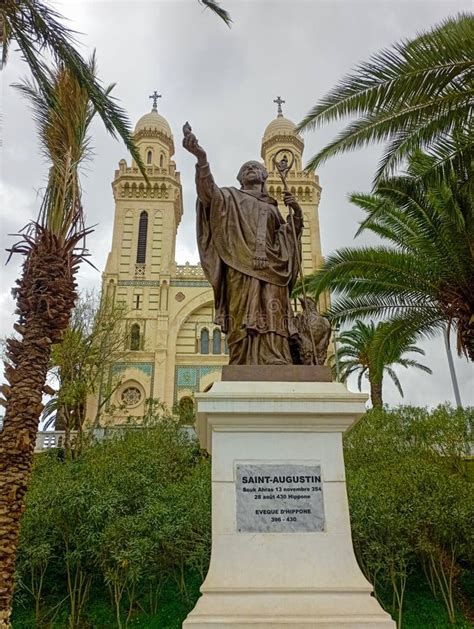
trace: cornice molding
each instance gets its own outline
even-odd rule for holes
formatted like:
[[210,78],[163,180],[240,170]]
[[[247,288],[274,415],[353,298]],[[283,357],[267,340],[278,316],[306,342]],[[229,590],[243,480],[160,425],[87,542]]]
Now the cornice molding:
[[303,152],[304,146],[304,142],[299,138],[295,136],[291,135],[275,135],[266,140],[262,143],[261,154],[263,159],[265,155],[273,146],[280,144],[291,144],[295,146],[299,150],[300,154]]
[[173,156],[175,151],[173,139],[171,138],[162,131],[155,129],[149,128],[151,129],[142,129],[136,132],[133,137],[136,143],[142,139],[148,139],[152,138],[159,139],[165,143],[170,149],[171,156],[172,154]]

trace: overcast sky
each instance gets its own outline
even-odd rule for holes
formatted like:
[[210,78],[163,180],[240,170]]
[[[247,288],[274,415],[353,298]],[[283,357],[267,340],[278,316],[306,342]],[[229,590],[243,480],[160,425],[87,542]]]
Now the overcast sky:
[[[168,119],[175,137],[177,169],[181,171],[184,194],[184,215],[177,237],[177,262],[198,262],[194,231],[194,160],[180,145],[181,126],[188,119],[207,153],[218,184],[234,186],[236,173],[244,160],[260,158],[261,139],[266,125],[277,115],[273,100],[280,94],[285,101],[284,115],[296,122],[353,66],[389,44],[411,36],[460,11],[472,11],[471,1],[455,0],[440,2],[425,1],[293,0],[222,0],[222,5],[232,14],[232,29],[193,0],[107,1],[88,2],[53,2],[70,21],[70,26],[80,32],[81,52],[86,56],[96,48],[100,75],[105,84],[116,83],[114,94],[128,112],[132,124],[152,107],[148,97],[155,89],[164,96],[158,102],[158,111]],[[1,167],[1,252],[15,241],[11,236],[37,214],[45,178],[45,165],[39,153],[36,132],[28,105],[10,85],[27,74],[27,67],[13,51],[8,64],[1,74],[3,117],[3,145]],[[323,190],[320,206],[320,217],[323,254],[351,244],[362,213],[346,200],[349,192],[369,190],[381,148],[377,146],[332,159],[318,171]],[[94,160],[89,163],[83,175],[84,202],[88,224],[98,224],[88,243],[93,263],[102,271],[111,242],[114,207],[110,183],[119,160],[127,155],[123,144],[110,138],[97,120],[93,127]],[[404,403],[431,405],[454,400],[443,339],[439,338],[423,344],[427,354],[424,360],[433,370],[433,376],[404,369],[399,374],[405,393]],[[14,319],[10,289],[19,273],[19,258],[0,268],[0,337],[10,333]],[[463,404],[474,404],[473,370],[466,360],[454,357]],[[337,126],[305,134],[305,155],[307,159],[334,136]],[[100,274],[84,264],[78,276],[81,288],[100,287]],[[385,386],[385,401],[395,405],[402,401],[391,382]],[[358,238],[355,244],[370,242],[369,237]]]

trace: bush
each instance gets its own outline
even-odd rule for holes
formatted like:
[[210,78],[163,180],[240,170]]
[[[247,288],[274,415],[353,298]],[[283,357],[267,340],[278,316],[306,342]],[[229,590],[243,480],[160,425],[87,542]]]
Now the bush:
[[474,560],[474,493],[466,475],[463,459],[469,451],[469,444],[472,440],[472,409],[454,410],[447,406],[441,406],[431,412],[421,408],[401,407],[392,411],[382,410],[370,410],[345,438],[345,454],[354,546],[360,565],[367,577],[374,585],[376,592],[391,589],[393,606],[401,626],[405,589],[410,572],[422,569],[433,594],[444,602],[450,622],[455,623],[454,591],[461,564],[472,564]]
[[[210,560],[210,461],[202,457],[197,441],[170,419],[158,422],[150,415],[140,429],[131,425],[111,438],[89,447],[75,460],[65,460],[54,450],[37,456],[22,522],[18,562],[16,596],[13,622],[15,629],[35,627],[155,627],[177,629],[193,605]],[[444,627],[455,621],[456,611],[453,593],[465,589],[464,603],[473,589],[472,573],[474,544],[474,493],[462,461],[471,439],[472,411],[440,407],[431,412],[424,409],[401,407],[392,411],[372,410],[345,437],[345,455],[354,547],[362,569],[374,586],[379,600],[401,621],[406,606],[406,627]],[[460,618],[454,626],[467,627]]]
[[210,542],[210,491],[209,464],[202,457],[197,443],[169,419],[140,429],[131,428],[112,438],[92,446],[75,461],[60,460],[51,452],[37,457],[27,500],[27,507],[22,524],[17,574],[17,603],[34,601],[37,626],[51,621],[53,615],[62,614],[67,601],[67,624],[72,627],[80,626],[85,618],[90,590],[107,592],[114,607],[116,627],[127,624],[139,608],[149,614],[156,613],[161,589],[168,579],[176,580],[186,597],[185,574],[192,569],[204,575],[208,565]]

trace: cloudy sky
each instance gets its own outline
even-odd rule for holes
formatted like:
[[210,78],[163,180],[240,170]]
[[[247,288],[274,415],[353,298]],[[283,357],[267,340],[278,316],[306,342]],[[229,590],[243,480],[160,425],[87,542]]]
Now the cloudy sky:
[[[232,29],[193,0],[103,1],[53,3],[70,21],[70,26],[80,32],[81,52],[87,56],[95,47],[103,83],[117,83],[114,93],[129,114],[132,124],[152,106],[148,97],[155,89],[163,95],[158,104],[159,112],[167,118],[175,135],[177,168],[182,174],[185,208],[177,243],[177,258],[180,263],[197,261],[194,228],[194,159],[180,147],[181,125],[187,120],[206,149],[218,184],[234,186],[236,173],[243,160],[259,158],[263,130],[277,113],[273,100],[280,94],[285,100],[284,115],[296,122],[353,66],[380,49],[416,33],[460,11],[472,10],[471,1],[359,0],[221,0],[233,19]],[[15,241],[11,236],[36,216],[45,180],[45,165],[39,153],[30,109],[10,84],[27,75],[27,67],[14,52],[1,76],[3,114],[1,174],[1,215],[0,252]],[[323,189],[320,213],[323,254],[351,244],[362,214],[346,200],[351,191],[369,191],[381,147],[365,149],[331,160],[318,171]],[[83,180],[84,200],[88,224],[98,224],[88,244],[94,264],[102,271],[110,245],[114,208],[110,184],[119,160],[127,154],[122,144],[108,136],[98,120],[93,127],[94,158],[85,169]],[[423,344],[426,351],[425,363],[433,369],[433,375],[402,370],[400,375],[406,403],[431,405],[454,400],[443,339],[439,338]],[[9,292],[19,272],[20,259],[4,265],[5,253],[0,270],[0,337],[12,331],[14,305]],[[466,360],[454,357],[463,404],[474,404],[473,370]],[[307,159],[334,136],[337,126],[304,135]],[[99,287],[101,275],[85,265],[79,275],[81,288]],[[401,401],[394,387],[386,383],[386,401],[395,405]],[[357,238],[362,245],[370,239]]]

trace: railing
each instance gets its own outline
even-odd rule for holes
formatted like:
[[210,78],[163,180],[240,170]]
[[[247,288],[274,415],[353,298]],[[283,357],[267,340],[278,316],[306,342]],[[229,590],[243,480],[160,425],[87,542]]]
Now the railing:
[[[59,448],[64,447],[65,439],[65,431],[39,431],[37,434],[35,449],[35,452],[39,452],[51,449],[52,448]],[[75,437],[76,431],[71,431],[71,442]]]
[[[60,448],[64,447],[65,439],[65,431],[39,431],[37,434],[35,452],[43,452],[53,448]],[[138,430],[142,427],[138,426],[117,425],[104,428],[100,428],[93,431],[93,436],[96,441],[101,441],[107,438],[124,432],[128,430]],[[180,428],[190,436],[196,436],[195,426],[191,425],[184,425]],[[72,430],[70,438],[72,443],[78,433]]]
[[[59,448],[64,447],[65,435],[65,431],[39,431],[37,434],[35,452],[39,452],[54,448]],[[111,435],[128,430],[133,430],[140,429],[140,426],[115,425],[105,428],[101,428],[94,430],[94,437],[98,442]],[[194,425],[183,425],[182,430],[190,435],[196,435],[196,430]],[[474,457],[474,443],[471,444],[469,452],[462,457],[464,458],[470,458]],[[71,441],[73,441],[77,433],[76,431],[71,431]],[[0,424],[0,432],[1,430],[1,422]]]
[[186,262],[185,265],[178,265],[176,268],[176,277],[205,278],[204,273],[201,265],[197,264],[198,265],[192,265],[188,262]]
[[[154,166],[145,168],[145,172],[150,175],[166,175],[170,173],[170,171],[174,171],[174,166],[172,169],[171,164],[169,168],[158,167]],[[116,173],[127,174],[141,174],[141,171],[136,167],[132,167],[120,166]]]

